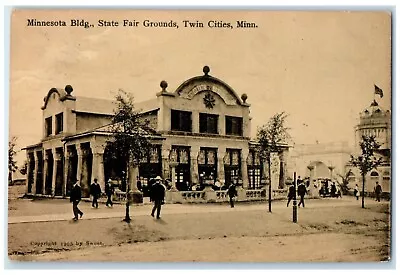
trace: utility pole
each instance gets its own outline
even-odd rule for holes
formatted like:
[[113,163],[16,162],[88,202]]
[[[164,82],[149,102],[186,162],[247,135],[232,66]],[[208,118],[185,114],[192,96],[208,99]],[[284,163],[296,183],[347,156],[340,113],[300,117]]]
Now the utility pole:
[[297,223],[297,181],[296,172],[294,172],[294,190],[293,207],[293,223]]

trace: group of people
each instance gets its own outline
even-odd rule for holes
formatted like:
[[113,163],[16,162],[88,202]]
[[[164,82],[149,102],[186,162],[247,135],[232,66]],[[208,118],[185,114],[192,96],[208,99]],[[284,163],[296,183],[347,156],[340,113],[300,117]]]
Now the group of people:
[[[374,188],[375,201],[381,202],[380,201],[382,193],[382,188],[378,181],[376,184]],[[356,184],[354,190],[354,195],[356,198],[356,200],[359,200],[360,193],[359,189],[358,184]]]
[[[164,203],[165,192],[167,188],[163,183],[162,185],[162,180],[160,176],[156,176],[154,184],[151,186],[150,193],[150,201],[154,201],[154,206],[150,215],[154,217],[156,211],[156,218],[160,220],[161,205],[165,204]],[[71,191],[70,196],[70,201],[73,206],[74,221],[78,221],[78,215],[81,219],[84,213],[78,208],[78,204],[79,204],[82,198],[82,192],[78,179],[74,184]],[[90,194],[92,197],[92,208],[98,208],[98,200],[102,193],[100,185],[97,179],[94,179],[94,182],[90,186]],[[106,207],[113,207],[112,196],[114,193],[114,187],[111,180],[108,180],[105,186],[105,192],[107,196]]]
[[342,192],[340,187],[338,187],[336,183],[331,181],[331,182],[329,185],[330,180],[323,180],[322,183],[321,187],[319,191],[319,195],[322,197],[328,197],[326,196],[340,198],[342,197]]
[[[78,205],[81,200],[82,196],[81,192],[81,188],[78,180],[76,180],[72,188],[70,196],[70,200],[73,204],[73,210],[74,216],[73,220],[76,221],[78,220],[78,214],[82,219],[83,213],[78,207]],[[98,200],[102,193],[100,185],[95,177],[93,184],[90,185],[90,194],[92,197],[92,208],[98,208]],[[105,193],[107,196],[106,207],[113,207],[112,196],[114,193],[114,187],[111,180],[108,180],[105,186]]]
[[[300,196],[300,200],[298,204],[298,206],[303,205],[304,208],[305,206],[304,198],[307,192],[307,189],[303,180],[299,176],[297,180],[297,195]],[[295,183],[293,182],[289,187],[288,191],[288,195],[287,208],[289,205],[290,201],[295,200],[296,196]]]

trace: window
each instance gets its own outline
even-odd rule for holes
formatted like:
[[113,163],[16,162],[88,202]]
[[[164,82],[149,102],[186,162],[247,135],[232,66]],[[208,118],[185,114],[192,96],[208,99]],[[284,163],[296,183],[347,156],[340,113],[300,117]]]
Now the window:
[[248,188],[251,189],[258,189],[262,187],[261,181],[262,173],[262,168],[263,170],[262,164],[260,160],[259,154],[254,150],[250,150],[247,160],[248,172],[249,184]]
[[205,113],[200,113],[200,133],[205,133],[218,134],[218,115],[207,114]]
[[45,129],[46,137],[51,135],[52,133],[52,117],[49,117],[45,119]]
[[211,179],[215,180],[217,176],[217,149],[215,148],[205,148],[201,147],[199,153],[197,160],[198,160],[198,171],[201,183],[204,183],[204,180]]
[[227,149],[224,158],[225,181],[225,184],[228,185],[232,183],[237,184],[238,184],[238,180],[241,175],[241,151],[237,149]]
[[60,114],[57,114],[55,118],[56,118],[55,133],[55,134],[59,134],[59,133],[63,132],[63,113],[58,113]]
[[174,110],[171,110],[171,130],[176,131],[192,132],[192,121],[191,112]]
[[240,117],[236,117],[226,116],[226,135],[233,135],[242,136],[243,133],[242,128],[242,118]]

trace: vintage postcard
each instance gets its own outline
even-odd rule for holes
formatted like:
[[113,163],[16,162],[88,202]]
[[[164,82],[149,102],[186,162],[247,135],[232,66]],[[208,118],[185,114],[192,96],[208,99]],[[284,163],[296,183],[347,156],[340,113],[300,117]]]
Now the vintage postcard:
[[391,224],[392,174],[391,165],[392,19],[390,11],[154,10],[50,9],[16,9],[11,13],[8,196],[8,256],[11,261],[116,262],[207,262],[221,263],[378,262],[391,260]]

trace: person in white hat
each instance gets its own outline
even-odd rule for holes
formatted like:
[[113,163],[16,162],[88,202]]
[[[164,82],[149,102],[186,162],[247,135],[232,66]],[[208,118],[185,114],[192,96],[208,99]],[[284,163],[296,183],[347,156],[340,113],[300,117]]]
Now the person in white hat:
[[150,195],[150,200],[154,202],[154,205],[151,214],[152,218],[153,217],[156,210],[157,210],[157,219],[160,219],[161,206],[164,202],[165,190],[166,190],[165,186],[163,186],[161,182],[162,180],[160,176],[155,177],[155,183],[151,186]]
[[106,204],[107,208],[109,205],[112,206],[113,206],[113,203],[111,198],[114,193],[114,187],[112,183],[112,181],[113,180],[109,179],[106,184],[105,187],[105,192],[107,196],[107,200]]

